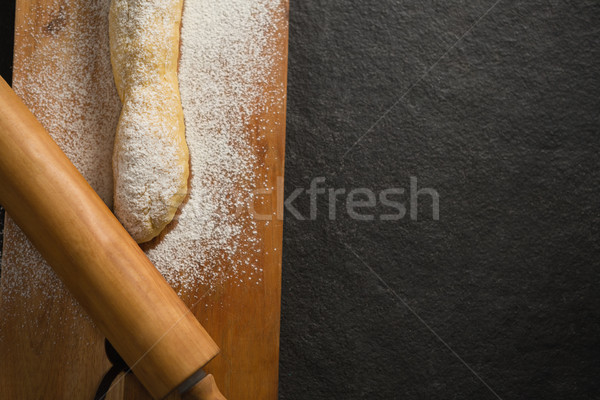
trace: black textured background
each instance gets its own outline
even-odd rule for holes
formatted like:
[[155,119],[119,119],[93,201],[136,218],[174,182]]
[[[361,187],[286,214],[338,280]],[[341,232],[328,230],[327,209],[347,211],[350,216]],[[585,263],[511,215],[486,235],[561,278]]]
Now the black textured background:
[[[284,235],[280,399],[600,399],[600,212],[598,180],[600,176],[600,2],[592,0],[479,1],[431,1],[291,0],[286,172],[286,194],[308,186],[313,178],[326,177],[326,187],[351,189],[365,186],[375,191],[393,187],[408,188],[411,175],[418,178],[419,187],[432,187],[440,194],[440,219],[434,221],[427,195],[422,198],[417,222],[407,217],[397,221],[357,221],[346,216],[341,196],[335,220],[328,220],[327,195],[320,195],[316,220],[299,220],[287,212]],[[10,76],[11,1],[2,3],[2,77]],[[308,217],[309,198],[304,193],[293,202],[299,212]],[[390,213],[390,208],[377,206],[375,215]]]

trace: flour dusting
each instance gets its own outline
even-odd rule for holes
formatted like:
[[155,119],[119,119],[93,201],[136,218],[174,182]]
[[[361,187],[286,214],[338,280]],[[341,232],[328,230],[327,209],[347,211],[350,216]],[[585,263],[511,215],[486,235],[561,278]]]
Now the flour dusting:
[[[177,218],[177,223],[161,240],[156,247],[147,250],[148,256],[172,285],[182,291],[188,292],[199,284],[210,287],[221,284],[225,279],[244,279],[238,276],[243,268],[246,277],[259,283],[262,275],[256,257],[259,248],[255,221],[245,212],[254,202],[253,194],[261,179],[256,172],[261,161],[256,154],[256,132],[249,132],[250,120],[266,111],[265,89],[270,83],[270,72],[281,55],[273,52],[277,29],[273,29],[280,21],[280,4],[271,0],[229,0],[223,1],[185,0],[181,34],[181,52],[179,64],[179,80],[191,166],[190,195]],[[284,87],[275,88],[283,93]]]
[[[265,97],[284,101],[285,91],[283,83],[275,84],[271,71],[284,55],[273,51],[281,33],[276,27],[283,25],[283,8],[279,0],[184,0],[179,67],[179,83],[191,163],[189,195],[173,221],[158,238],[143,247],[151,260],[170,283],[181,294],[215,289],[227,280],[244,284],[261,282],[262,270],[257,261],[261,246],[256,223],[247,211],[255,201],[253,193],[266,185],[265,177],[258,174],[266,150],[260,148],[261,137],[269,133],[252,131],[256,121],[270,112]],[[17,49],[16,58],[22,68],[15,76],[14,88],[105,202],[111,207],[113,188],[111,165],[114,136],[120,111],[120,102],[116,91],[110,63],[108,36],[108,20],[109,0],[84,1],[67,0],[56,3],[56,9],[40,8],[29,14],[47,22],[44,29],[34,28],[31,20],[21,33],[33,37],[34,47]],[[2,272],[2,295],[5,299],[12,294],[27,297],[41,293],[49,299],[66,294],[62,284],[10,220],[8,222]]]
[[[111,206],[113,181],[110,163],[114,137],[120,105],[113,81],[108,46],[108,1],[93,1],[89,2],[66,1],[53,6],[34,4],[29,12],[31,20],[24,21],[24,26],[17,31],[17,35],[27,36],[31,47],[16,47],[15,64],[21,67],[14,73],[13,88],[107,205]],[[4,301],[12,296],[54,298],[65,297],[70,298],[59,279],[9,217],[5,229],[5,250],[2,261],[2,296]],[[36,27],[35,21],[43,21],[43,28]]]

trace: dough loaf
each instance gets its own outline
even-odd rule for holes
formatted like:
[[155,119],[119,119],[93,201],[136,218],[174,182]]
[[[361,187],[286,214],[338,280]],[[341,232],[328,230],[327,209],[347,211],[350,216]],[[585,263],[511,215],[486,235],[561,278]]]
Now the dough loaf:
[[173,218],[179,206],[186,196],[189,171],[189,154],[185,139],[184,122],[177,77],[180,29],[183,0],[112,0],[109,17],[109,28],[111,59],[117,91],[122,102],[122,108],[117,129],[113,154],[114,196],[114,213],[138,244],[147,241],[158,235]]

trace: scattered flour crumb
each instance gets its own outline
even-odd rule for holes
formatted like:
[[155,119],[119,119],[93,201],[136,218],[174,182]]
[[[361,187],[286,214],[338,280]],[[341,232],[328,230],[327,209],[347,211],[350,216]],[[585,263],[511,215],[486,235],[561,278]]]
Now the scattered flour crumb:
[[[252,132],[249,127],[267,113],[271,105],[265,101],[265,88],[279,92],[278,102],[284,99],[285,87],[272,84],[270,71],[283,55],[272,53],[273,44],[278,39],[275,27],[284,18],[279,0],[185,0],[182,23],[179,79],[187,138],[191,161],[190,195],[176,216],[174,221],[158,239],[143,247],[150,258],[173,287],[181,294],[196,293],[195,298],[227,281],[239,284],[262,283],[262,269],[256,261],[261,246],[256,223],[246,211],[255,200],[254,189],[266,186],[265,178],[256,172],[262,160],[256,147],[267,131]],[[16,56],[22,68],[15,77],[14,88],[105,202],[111,207],[113,188],[111,161],[114,134],[121,106],[114,85],[110,63],[108,36],[108,11],[110,0],[83,1],[65,0],[60,8],[50,11],[40,7],[31,13],[35,18],[50,21],[45,29],[33,28],[33,22],[21,33],[33,37],[35,46],[17,51]],[[41,259],[38,253],[9,219],[2,273],[2,297],[14,295],[25,298],[42,293],[46,298],[70,297],[54,273]]]
[[181,36],[181,53],[179,65],[179,81],[191,162],[190,196],[177,217],[177,223],[160,241],[156,246],[148,249],[147,254],[169,282],[181,292],[190,292],[199,285],[209,288],[226,280],[243,281],[240,272],[247,273],[260,283],[262,272],[257,263],[259,238],[256,223],[246,211],[253,202],[255,189],[263,183],[256,172],[261,161],[256,154],[256,132],[248,131],[251,120],[266,112],[269,105],[265,101],[265,87],[272,86],[270,72],[280,59],[272,52],[279,15],[280,3],[270,0],[227,0],[221,1],[185,0]]
[[[54,8],[34,4],[29,12],[30,18],[16,34],[27,37],[31,47],[16,47],[15,60],[21,68],[14,73],[13,88],[104,201],[111,207],[113,184],[111,166],[112,147],[120,106],[112,78],[112,71],[108,54],[108,1],[66,1]],[[11,219],[7,218],[5,229],[5,250],[2,261],[2,298],[8,303],[10,297],[18,296],[23,301],[36,298],[58,299],[65,298],[73,304],[77,304],[66,291],[62,283]],[[71,310],[84,315],[83,311],[77,306]],[[37,20],[46,24],[41,28],[33,23]]]

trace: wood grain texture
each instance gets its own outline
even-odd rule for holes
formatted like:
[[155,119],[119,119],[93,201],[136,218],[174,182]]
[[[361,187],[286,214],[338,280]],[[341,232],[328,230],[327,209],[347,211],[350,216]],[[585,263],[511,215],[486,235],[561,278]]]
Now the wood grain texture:
[[[103,351],[103,337],[78,305],[56,279],[9,217],[5,229],[5,241],[0,299],[0,398],[29,399],[91,398],[103,374],[109,366]],[[207,371],[214,375],[221,390],[228,399],[277,399],[282,220],[276,217],[270,223],[258,220],[263,274],[261,284],[248,286],[233,282],[226,282],[207,295],[201,286],[193,293],[184,293],[182,297],[222,350],[222,354],[208,364]],[[93,12],[87,13],[83,1],[39,0],[17,0],[14,73],[13,84],[30,81],[36,69],[30,64],[24,66],[24,60],[44,56],[34,51],[49,41],[64,41],[64,55],[70,52],[69,39],[61,35],[61,31],[67,24],[96,24]],[[265,97],[271,96],[274,105],[267,114],[254,116],[248,132],[260,132],[263,126],[273,133],[261,138],[255,137],[256,154],[262,161],[260,175],[266,176],[270,184],[278,189],[263,197],[262,213],[280,216],[283,198],[282,187],[284,147],[285,104],[275,97],[274,87],[286,82],[287,38],[287,24],[281,23],[278,43],[272,50],[284,55],[273,71],[273,88],[264,86]],[[114,385],[106,399],[148,399],[149,395],[132,375],[125,375]],[[7,277],[17,274],[23,285],[43,289],[20,294],[7,286]],[[35,63],[59,70],[62,66],[54,60],[37,59]],[[45,104],[27,104],[37,115],[44,112]],[[287,3],[281,3],[282,13],[287,13]],[[106,167],[110,169],[110,160],[105,160]],[[108,204],[107,196],[102,196]]]
[[155,398],[163,398],[218,354],[219,349],[136,243],[23,103],[4,81],[0,81],[0,202],[99,328]]

